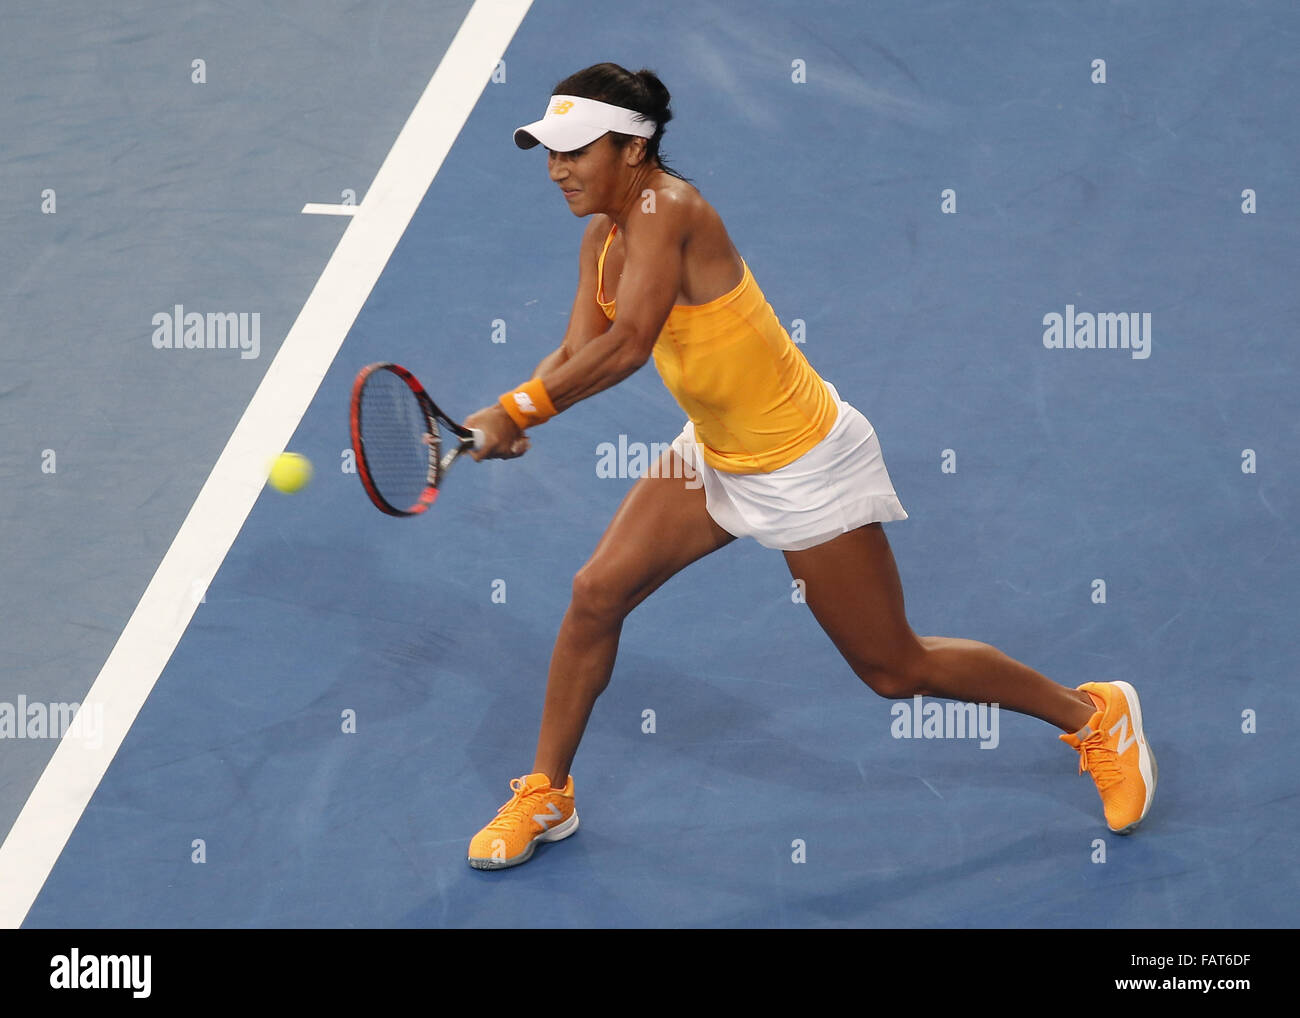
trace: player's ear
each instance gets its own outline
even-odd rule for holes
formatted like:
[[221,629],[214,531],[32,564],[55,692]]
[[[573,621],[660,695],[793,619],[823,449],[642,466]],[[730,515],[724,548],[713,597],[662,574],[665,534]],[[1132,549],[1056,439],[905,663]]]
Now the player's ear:
[[625,163],[630,167],[640,166],[644,161],[647,141],[645,138],[635,137],[626,146],[624,152]]

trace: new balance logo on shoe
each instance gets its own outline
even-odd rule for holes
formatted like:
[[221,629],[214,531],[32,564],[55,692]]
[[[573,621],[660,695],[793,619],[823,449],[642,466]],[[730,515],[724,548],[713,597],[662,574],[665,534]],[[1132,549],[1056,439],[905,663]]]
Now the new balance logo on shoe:
[[1109,731],[1110,736],[1115,736],[1116,732],[1120,733],[1118,737],[1117,753],[1121,755],[1137,743],[1136,732],[1130,732],[1129,714],[1124,714]]
[[549,814],[537,814],[533,815],[533,820],[537,822],[542,826],[543,830],[549,829],[549,826],[559,820],[563,819],[563,814],[554,803],[548,803]]
[[512,797],[498,809],[496,817],[470,840],[468,863],[472,868],[490,870],[515,866],[529,861],[538,843],[550,843],[568,838],[578,830],[579,820],[573,804],[573,783],[570,777],[562,790],[552,787],[548,775],[540,772],[510,780]]
[[1101,730],[1095,732],[1089,724],[1075,734],[1065,733],[1059,737],[1079,753],[1079,772],[1092,775],[1102,801],[1107,824],[1116,834],[1127,834],[1146,818],[1153,798],[1158,774],[1154,755],[1143,733],[1143,717],[1136,690],[1126,682],[1084,684],[1078,688],[1089,693],[1097,710],[1092,720],[1104,718],[1106,723]]

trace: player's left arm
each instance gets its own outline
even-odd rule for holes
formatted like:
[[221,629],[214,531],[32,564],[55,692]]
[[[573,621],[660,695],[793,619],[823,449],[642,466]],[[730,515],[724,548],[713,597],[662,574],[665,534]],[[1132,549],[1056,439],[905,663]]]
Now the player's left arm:
[[[681,289],[684,247],[688,236],[689,213],[678,197],[658,191],[654,211],[647,213],[639,203],[631,214],[624,234],[625,256],[623,272],[617,288],[617,316],[607,330],[583,342],[569,358],[540,365],[540,380],[557,413],[627,378],[645,364]],[[475,459],[518,456],[530,446],[528,438],[498,404],[480,410],[464,422],[466,426],[483,430],[488,440],[486,446],[472,454]]]
[[608,330],[586,342],[573,356],[539,375],[557,413],[625,379],[642,367],[651,355],[656,340],[676,300],[682,282],[683,254],[687,231],[687,213],[679,199],[659,191],[653,212],[646,212],[640,203],[630,215],[624,238],[626,255],[622,275],[617,288],[617,315]]

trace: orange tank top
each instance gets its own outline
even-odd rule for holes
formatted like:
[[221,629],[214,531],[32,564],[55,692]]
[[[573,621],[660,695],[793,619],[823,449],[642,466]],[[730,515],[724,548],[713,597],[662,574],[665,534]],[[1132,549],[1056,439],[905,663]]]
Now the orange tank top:
[[[694,424],[705,462],[719,471],[741,474],[771,472],[794,461],[823,439],[833,426],[839,411],[824,383],[780,323],[745,263],[742,281],[731,291],[703,305],[674,305],[653,347],[655,364],[667,388]],[[597,301],[610,322],[614,321],[616,300],[603,300],[603,269],[606,254],[618,225],[612,227],[599,256]]]

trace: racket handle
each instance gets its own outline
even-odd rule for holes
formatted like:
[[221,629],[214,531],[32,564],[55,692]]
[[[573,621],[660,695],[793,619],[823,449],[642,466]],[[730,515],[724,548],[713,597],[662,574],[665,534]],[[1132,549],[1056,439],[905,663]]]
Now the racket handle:
[[483,446],[485,442],[485,436],[483,431],[475,428],[470,429],[474,450],[480,450]]

